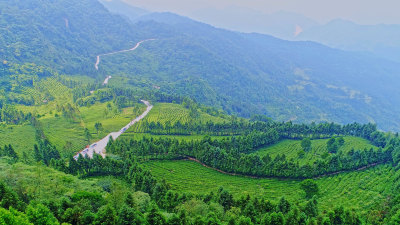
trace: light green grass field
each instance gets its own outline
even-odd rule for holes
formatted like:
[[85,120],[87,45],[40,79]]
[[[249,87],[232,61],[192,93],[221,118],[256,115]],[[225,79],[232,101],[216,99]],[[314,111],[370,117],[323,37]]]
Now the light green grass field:
[[[277,154],[285,154],[288,159],[292,159],[299,160],[300,164],[311,163],[322,157],[322,155],[328,151],[326,145],[326,144],[329,139],[319,139],[315,140],[312,140],[312,150],[306,153],[304,158],[299,159],[298,154],[299,151],[302,151],[301,142],[300,140],[284,140],[274,145],[263,148],[253,153],[258,155],[263,156],[267,154],[274,158]],[[361,138],[356,137],[346,136],[344,138],[345,142],[343,146],[339,148],[340,151],[347,152],[353,148],[356,150],[364,150],[364,148],[368,149],[372,148],[375,149],[378,148],[369,143],[369,141]]]
[[[205,167],[195,162],[189,161],[150,161],[145,164],[158,179],[165,179],[175,190],[203,194],[208,193],[212,191],[216,192],[221,186],[227,189],[236,196],[247,194],[258,196],[263,196],[268,199],[276,201],[282,196],[294,202],[299,202],[304,200],[304,195],[299,186],[300,180],[258,179],[240,176],[235,176],[227,175]],[[322,209],[334,208],[339,205],[357,209],[363,211],[383,201],[385,194],[389,192],[391,187],[390,183],[393,182],[394,169],[390,166],[382,165],[363,171],[352,172],[316,179],[320,189],[320,195],[319,199]]]
[[81,107],[80,109],[82,122],[84,127],[86,127],[93,132],[95,132],[94,126],[96,122],[101,122],[104,129],[103,133],[107,134],[113,132],[120,130],[124,126],[125,126],[131,121],[145,111],[146,106],[143,104],[137,104],[140,108],[139,113],[133,113],[133,107],[124,108],[121,112],[116,112],[118,113],[113,112],[106,114],[105,112],[107,108],[107,103],[99,103],[89,107]]

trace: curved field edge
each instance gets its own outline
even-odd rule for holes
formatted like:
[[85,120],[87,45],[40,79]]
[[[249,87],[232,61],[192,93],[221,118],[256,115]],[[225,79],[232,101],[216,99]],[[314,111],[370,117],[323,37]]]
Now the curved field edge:
[[[276,201],[282,196],[294,202],[298,203],[304,200],[304,194],[299,185],[301,181],[297,180],[265,179],[258,179],[240,176],[234,176],[220,173],[212,169],[206,168],[196,162],[181,160],[179,161],[148,161],[145,164],[158,179],[164,179],[171,185],[174,190],[199,194],[205,194],[211,191],[216,192],[219,187],[223,187],[233,193],[235,197],[248,194],[256,196],[262,196],[270,200]],[[365,212],[373,207],[380,205],[391,191],[394,182],[394,178],[397,172],[390,165],[382,165],[362,171],[348,172],[337,175],[316,179],[320,189],[319,199],[321,209],[326,210],[341,205],[359,210]]]

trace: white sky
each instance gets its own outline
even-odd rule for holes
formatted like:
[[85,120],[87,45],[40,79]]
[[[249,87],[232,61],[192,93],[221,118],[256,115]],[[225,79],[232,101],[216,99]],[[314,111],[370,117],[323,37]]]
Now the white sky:
[[266,13],[272,13],[278,11],[285,11],[298,13],[306,16],[323,23],[338,18],[346,19],[363,24],[376,24],[381,23],[396,24],[400,24],[400,0],[123,0],[135,6],[147,9],[153,11],[168,11],[191,17],[190,16],[195,12],[201,9],[208,8],[222,8],[232,6],[244,7],[259,11]]

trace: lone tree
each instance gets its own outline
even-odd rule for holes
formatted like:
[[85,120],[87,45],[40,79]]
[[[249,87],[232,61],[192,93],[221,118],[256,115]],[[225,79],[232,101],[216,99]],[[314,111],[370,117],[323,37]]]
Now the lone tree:
[[301,189],[303,189],[305,191],[306,197],[307,198],[309,199],[313,197],[313,196],[318,194],[319,190],[317,183],[314,180],[310,179],[305,179],[307,180],[303,180],[300,184]]
[[338,138],[337,139],[338,144],[340,147],[344,145],[345,141],[343,137],[340,137]]
[[339,147],[337,142],[335,138],[333,137],[331,138],[327,141],[327,149],[329,153],[335,153],[337,152]]
[[98,133],[100,133],[98,132],[103,130],[103,128],[102,123],[98,122],[96,123],[94,124],[96,125],[94,125],[98,135]]
[[88,143],[89,145],[90,143],[90,139],[91,141],[92,136],[90,132],[87,128],[85,128],[84,133],[84,135]]
[[305,152],[307,152],[311,150],[311,140],[308,138],[304,138],[301,142],[301,146]]

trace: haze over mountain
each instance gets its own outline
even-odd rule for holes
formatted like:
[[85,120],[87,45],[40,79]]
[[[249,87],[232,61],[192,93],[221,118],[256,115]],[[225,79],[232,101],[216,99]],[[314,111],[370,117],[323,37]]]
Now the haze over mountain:
[[143,15],[150,13],[150,12],[141,8],[135,7],[120,0],[99,0],[99,2],[103,4],[109,11],[113,13],[117,13],[126,16],[131,20],[135,20],[137,18]]
[[299,33],[296,33],[296,28],[301,28],[303,31],[318,25],[318,22],[299,14],[282,11],[276,12],[269,14],[246,8],[232,6],[224,9],[209,8],[196,11],[193,14],[193,18],[199,19],[201,21],[218,27],[237,31],[250,33],[254,32],[259,33],[268,34],[276,37],[291,40]]
[[[188,0],[184,1],[178,0],[121,0],[136,7],[144,8],[150,11],[161,12],[167,11],[197,19],[194,14],[202,9],[223,10],[233,8],[240,8],[260,12],[264,14],[270,14],[281,11],[290,12],[306,16],[322,24],[338,18],[353,21],[360,24],[396,24],[400,23],[400,16],[398,13],[398,0],[367,1],[363,0],[355,0],[351,1],[343,0],[331,1],[309,0],[294,1],[292,0],[266,0],[262,1],[258,0],[248,0],[244,1],[230,0]],[[239,15],[230,23],[234,24],[240,19],[247,19]],[[223,19],[224,14],[221,14],[218,19]]]
[[306,29],[294,39],[297,40],[312,40],[336,48],[353,51],[367,52],[382,57],[400,62],[400,25],[388,25],[384,24],[372,25],[360,25],[349,21],[341,20],[335,20],[323,25]]
[[[400,21],[400,19],[384,20],[385,17],[389,18],[390,12],[385,15],[376,12],[380,17],[374,20],[379,22],[373,22],[373,25],[365,25],[371,21],[365,19],[357,18],[363,25],[352,22],[348,18],[347,20],[328,17],[324,19],[315,20],[298,13],[288,12],[288,7],[282,5],[279,11],[266,13],[264,8],[255,9],[248,7],[226,4],[221,2],[220,7],[212,7],[210,3],[202,8],[190,10],[181,10],[191,17],[214,26],[231,30],[250,33],[254,32],[271,35],[286,40],[301,40],[318,42],[331,47],[349,51],[363,52],[367,54],[373,54],[377,56],[400,62],[400,42],[399,37],[400,29],[400,25],[390,24],[384,24]],[[137,3],[151,6],[151,2],[145,4],[138,0],[123,1],[121,0],[104,1],[110,10],[116,12],[115,8],[125,8],[118,13],[133,17],[132,19],[137,19],[137,12],[142,10],[138,8],[134,10],[129,11],[133,3]],[[358,10],[368,10],[369,6],[365,5]],[[346,15],[338,13],[339,17],[346,17]],[[270,8],[279,9],[277,6]],[[348,6],[349,9],[355,5]]]

